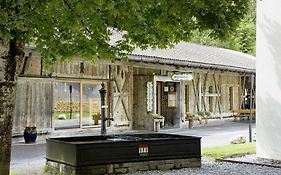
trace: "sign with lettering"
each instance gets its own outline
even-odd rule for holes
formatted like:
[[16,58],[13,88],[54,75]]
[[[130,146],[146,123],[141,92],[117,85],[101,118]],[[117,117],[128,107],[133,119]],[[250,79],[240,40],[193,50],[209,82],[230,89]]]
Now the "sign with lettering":
[[150,112],[153,110],[153,82],[147,82],[147,111]]
[[189,81],[193,79],[193,77],[191,73],[186,73],[184,74],[174,74],[172,75],[172,79],[178,81]]
[[149,150],[149,145],[147,144],[139,144],[138,147],[139,151],[139,155],[140,157],[144,157],[148,156]]

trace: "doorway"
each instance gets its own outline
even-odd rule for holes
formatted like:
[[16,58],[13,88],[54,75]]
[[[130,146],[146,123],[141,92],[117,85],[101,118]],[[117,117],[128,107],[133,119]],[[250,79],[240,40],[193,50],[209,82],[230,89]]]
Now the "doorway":
[[156,108],[156,112],[161,115],[165,117],[165,127],[173,127],[179,125],[179,106],[180,108],[179,101],[179,94],[180,90],[178,82],[165,82],[157,81],[156,84],[156,104],[157,102]]

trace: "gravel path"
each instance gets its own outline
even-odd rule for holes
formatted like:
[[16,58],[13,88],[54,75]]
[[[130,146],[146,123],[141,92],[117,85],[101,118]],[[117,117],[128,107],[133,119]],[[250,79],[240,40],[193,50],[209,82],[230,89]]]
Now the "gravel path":
[[[126,174],[127,175],[280,175],[281,173],[281,168],[278,168],[263,166],[244,164],[237,163],[217,162],[208,159],[204,157],[203,158],[202,163],[202,167],[200,168],[186,168],[177,170],[163,171],[146,171],[130,173]],[[20,166],[22,168],[15,168],[14,171],[15,172],[19,173],[21,175],[43,175],[43,169],[44,165],[41,164],[45,162],[42,162],[30,161],[30,162]]]
[[151,171],[141,172],[129,173],[126,175],[188,175],[240,175],[280,175],[281,173],[281,168],[277,168],[262,166],[253,165],[236,163],[216,162],[206,161],[208,162],[204,161],[202,163],[202,167],[200,168],[188,168],[176,170],[164,171]]
[[252,155],[247,155],[240,157],[228,158],[225,160],[230,160],[242,162],[246,162],[256,164],[261,164],[271,166],[277,167],[281,168],[281,161],[279,160],[268,159],[256,157],[258,156],[255,154],[250,154]]

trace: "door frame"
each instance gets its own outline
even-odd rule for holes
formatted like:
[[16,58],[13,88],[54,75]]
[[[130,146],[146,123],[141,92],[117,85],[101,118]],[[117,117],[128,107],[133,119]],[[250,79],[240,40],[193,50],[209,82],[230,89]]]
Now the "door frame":
[[[171,76],[167,76],[155,75],[153,81],[154,98],[153,99],[154,106],[153,109],[153,113],[157,113],[159,112],[158,105],[159,107],[158,102],[159,98],[157,98],[157,83],[162,82],[160,83],[167,82],[172,82],[176,83],[177,101],[176,106],[177,104],[177,115],[174,117],[179,119],[180,120],[175,123],[180,123],[182,112],[182,107],[183,101],[181,97],[182,91],[182,84],[184,84],[180,81],[177,81],[172,79]],[[163,85],[162,83],[161,87]],[[161,112],[161,109],[160,110]]]

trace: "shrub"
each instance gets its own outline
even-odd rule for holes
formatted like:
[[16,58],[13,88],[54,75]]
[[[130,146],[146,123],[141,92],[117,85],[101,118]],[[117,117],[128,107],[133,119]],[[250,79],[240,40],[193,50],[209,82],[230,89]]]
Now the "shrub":
[[206,116],[205,115],[205,112],[201,111],[200,110],[197,114],[202,117]]

